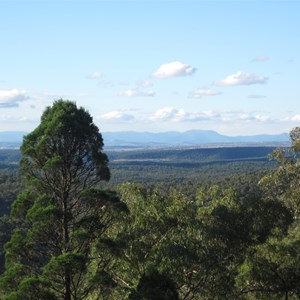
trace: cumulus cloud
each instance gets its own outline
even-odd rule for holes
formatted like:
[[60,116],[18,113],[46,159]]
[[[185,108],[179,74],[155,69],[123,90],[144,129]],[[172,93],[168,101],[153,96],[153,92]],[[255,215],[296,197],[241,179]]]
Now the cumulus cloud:
[[153,73],[153,76],[157,78],[168,78],[182,76],[191,75],[195,73],[196,72],[196,68],[191,67],[190,65],[184,64],[182,62],[176,61],[177,62],[173,62],[161,65],[157,71]]
[[3,108],[17,107],[19,106],[19,102],[21,102],[29,98],[26,94],[26,90],[12,89],[8,90],[0,90],[0,107]]
[[96,71],[92,73],[87,76],[89,79],[97,79],[102,77],[103,75],[101,72],[97,71]]
[[157,110],[149,119],[153,121],[165,121],[179,119],[181,118],[182,114],[184,114],[184,113],[183,109],[178,109],[180,110],[170,107],[164,107],[164,108]]
[[262,84],[266,83],[268,79],[267,77],[259,76],[251,73],[238,71],[237,73],[230,75],[224,79],[216,82],[215,84],[218,86],[234,86],[245,85]]
[[264,62],[270,59],[269,58],[269,57],[265,55],[261,55],[259,56],[258,56],[252,59],[252,62]]
[[125,112],[119,111],[113,111],[106,113],[97,117],[98,120],[111,121],[128,121],[133,119],[135,118],[131,115],[123,113]]
[[215,112],[212,111],[194,112],[193,113],[187,112],[183,109],[182,108],[178,109],[170,107],[166,107],[156,111],[153,115],[150,116],[149,120],[152,121],[176,121],[174,122],[188,121],[192,122],[199,121],[203,121],[213,119],[217,119],[219,118],[219,114]]
[[222,94],[222,92],[212,89],[200,88],[202,89],[198,89],[194,91],[190,94],[190,98],[201,98],[207,96],[214,96]]
[[119,96],[126,97],[151,97],[155,96],[155,92],[151,90],[147,91],[141,91],[137,89],[129,89],[125,91],[119,93]]

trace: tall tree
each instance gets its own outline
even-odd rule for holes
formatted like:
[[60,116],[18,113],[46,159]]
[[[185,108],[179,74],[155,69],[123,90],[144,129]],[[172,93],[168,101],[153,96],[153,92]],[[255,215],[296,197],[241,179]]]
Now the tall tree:
[[253,299],[252,296],[256,299],[299,299],[300,293],[299,280],[300,282],[300,228],[299,225],[290,229],[287,235],[277,234],[272,236],[263,244],[259,245],[253,249],[246,258],[240,269],[240,271],[236,281],[242,287],[242,294],[249,296],[245,299]]
[[236,281],[241,288],[243,293],[251,299],[284,299],[299,299],[300,261],[299,249],[300,233],[299,221],[300,215],[300,197],[299,181],[300,161],[299,157],[300,151],[300,128],[296,127],[290,132],[291,146],[290,150],[284,149],[278,149],[273,152],[271,157],[277,160],[278,166],[273,172],[265,176],[261,179],[260,184],[264,193],[264,198],[267,203],[273,203],[273,211],[264,210],[265,219],[272,215],[274,219],[272,223],[275,224],[277,220],[282,220],[278,226],[274,227],[267,238],[263,243],[252,248],[248,253],[241,267]]
[[300,220],[300,189],[299,185],[300,175],[300,128],[297,127],[290,131],[291,147],[289,151],[285,149],[277,149],[272,153],[271,158],[277,160],[278,166],[275,171],[262,178],[260,183],[263,188],[265,193],[265,197],[271,199],[276,199],[282,202],[285,206],[289,208],[292,213],[295,220]]
[[95,241],[103,235],[114,219],[114,211],[124,208],[115,193],[95,189],[96,184],[103,180],[109,180],[108,157],[102,152],[103,146],[103,139],[90,114],[82,108],[77,108],[76,104],[69,101],[59,100],[54,102],[53,106],[46,109],[41,118],[41,123],[35,130],[25,137],[21,148],[22,156],[20,168],[26,183],[26,190],[19,195],[12,208],[12,215],[19,223],[6,247],[6,270],[0,283],[5,291],[6,299],[58,299],[71,300],[85,299],[98,287],[105,261],[93,261],[93,249]]

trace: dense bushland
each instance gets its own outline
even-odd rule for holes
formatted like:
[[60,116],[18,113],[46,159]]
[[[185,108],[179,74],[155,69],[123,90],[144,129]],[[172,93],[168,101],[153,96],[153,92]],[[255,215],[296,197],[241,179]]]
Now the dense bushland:
[[[198,165],[194,164],[192,177],[175,176],[178,170],[193,169],[186,165],[191,158],[191,152],[183,154],[180,166],[161,164],[159,170],[147,169],[151,179],[158,173],[158,180],[145,181],[147,173],[140,173],[140,180],[135,180],[139,169],[133,169],[135,176],[121,182],[106,183],[110,176],[107,157],[102,151],[103,141],[88,112],[71,102],[58,100],[43,113],[40,126],[25,138],[21,149],[22,157],[20,168],[23,180],[13,174],[0,176],[1,244],[2,252],[0,286],[2,299],[167,299],[300,299],[300,235],[299,218],[300,214],[299,179],[300,128],[291,130],[292,149],[276,149],[271,156],[276,163],[249,170],[249,150],[240,150],[240,161],[233,161],[236,154],[221,150],[223,158],[218,157],[218,163],[212,164],[216,156],[200,158],[199,150],[194,160],[198,160]],[[166,159],[166,153],[152,152],[152,159]],[[254,160],[256,164],[267,163],[265,157],[267,149],[262,149],[263,157]],[[122,159],[145,159],[142,153],[130,153],[131,157]],[[170,171],[168,180],[162,180],[162,169]],[[168,153],[174,157],[179,153]],[[197,172],[201,172],[201,177],[197,177]],[[213,169],[214,165],[221,168]]]

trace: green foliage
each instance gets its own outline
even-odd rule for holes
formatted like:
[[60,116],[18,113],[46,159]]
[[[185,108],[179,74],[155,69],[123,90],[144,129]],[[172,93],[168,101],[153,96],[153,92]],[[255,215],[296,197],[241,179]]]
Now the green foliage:
[[187,267],[192,258],[192,251],[187,247],[187,243],[192,243],[192,234],[193,228],[188,234],[188,228],[194,219],[195,212],[194,205],[187,197],[175,191],[167,197],[163,197],[157,190],[145,190],[134,184],[122,184],[119,189],[122,196],[122,200],[126,203],[130,213],[121,224],[120,228],[111,234],[111,239],[102,239],[98,248],[112,255],[111,271],[114,279],[118,284],[118,297],[125,297],[131,291],[136,289],[141,278],[146,271],[154,268],[161,272],[166,272],[170,274],[170,279],[178,277],[184,282],[183,266]]
[[48,187],[55,191],[68,183],[66,181],[76,180],[82,173],[87,182],[81,182],[81,188],[84,188],[87,183],[91,184],[101,179],[108,180],[110,176],[109,173],[107,156],[101,152],[103,145],[103,140],[97,127],[93,124],[92,117],[82,108],[77,108],[73,102],[67,101],[57,100],[53,106],[46,109],[41,118],[41,123],[35,130],[25,137],[21,147],[21,151],[23,156],[21,160],[21,170],[27,179],[35,185],[40,185],[44,187],[46,178]]
[[12,216],[17,225],[9,241],[5,247],[6,269],[0,281],[5,299],[54,299],[75,300],[87,298],[97,288],[93,282],[94,275],[104,270],[104,266],[93,253],[97,239],[104,235],[117,217],[119,212],[126,211],[126,206],[122,205],[116,193],[108,191],[100,191],[94,188],[100,181],[109,179],[108,158],[102,151],[103,141],[98,129],[93,123],[92,118],[83,108],[77,108],[74,102],[59,100],[54,102],[53,106],[46,109],[42,116],[40,125],[31,133],[25,137],[21,147],[22,157],[20,164],[21,173],[25,179],[26,188],[17,198],[12,207]]
[[268,205],[264,211],[265,215],[270,220],[266,223],[260,224],[257,220],[255,223],[257,228],[265,226],[269,227],[273,226],[273,229],[265,231],[262,243],[250,248],[239,271],[236,282],[241,289],[241,292],[245,294],[251,299],[289,299],[299,299],[300,295],[299,285],[300,273],[300,261],[299,256],[300,244],[299,215],[300,217],[299,187],[299,152],[300,128],[294,128],[290,134],[292,145],[290,153],[282,149],[275,150],[272,154],[272,158],[278,161],[278,168],[273,172],[265,176],[261,179],[260,184],[264,192],[265,201]]
[[300,153],[300,127],[296,127],[292,130],[291,130],[290,134],[290,138],[292,143],[292,151],[295,153]]
[[[181,152],[153,150],[147,153],[139,152],[112,154],[113,159],[119,157],[133,161],[112,163],[118,172],[124,167],[122,176],[144,182],[147,178],[151,183],[124,183],[115,187],[115,191],[99,190],[104,185],[99,181],[108,179],[107,157],[101,152],[103,143],[97,132],[94,140],[84,135],[84,130],[88,131],[89,126],[81,124],[85,120],[92,124],[90,116],[83,117],[86,112],[67,101],[58,101],[43,114],[41,125],[25,139],[22,149],[24,155],[21,165],[27,188],[18,196],[12,207],[12,218],[4,220],[0,227],[14,232],[5,246],[6,269],[0,280],[1,299],[62,299],[66,300],[171,299],[197,300],[210,299],[299,299],[300,262],[299,191],[299,127],[291,131],[292,153],[284,149],[276,149],[271,156],[278,162],[278,167],[271,172],[257,173],[265,161],[264,157],[254,157],[254,149],[235,150],[188,150]],[[165,155],[178,160],[177,164],[171,161],[163,161]],[[138,162],[133,160],[145,159],[147,155],[153,160]],[[260,166],[248,173],[254,163]],[[79,126],[78,130],[68,129],[68,126]],[[260,152],[266,154],[266,148]],[[129,173],[137,177],[128,177]]]
[[288,153],[282,149],[278,149],[273,152],[271,157],[278,162],[278,166],[275,171],[268,175],[263,178],[260,183],[263,188],[265,192],[265,196],[270,199],[277,199],[290,209],[295,219],[300,219],[300,190],[299,186],[300,174],[300,160],[299,155],[300,147],[299,149],[300,138],[299,133],[300,129],[296,126],[290,133],[292,145],[291,149],[291,153]]
[[237,298],[241,296],[240,287],[235,285],[236,277],[239,272],[239,267],[252,248],[262,244],[275,232],[286,233],[293,220],[289,210],[281,203],[275,200],[264,199],[257,193],[242,196],[233,189],[224,189],[217,186],[212,186],[208,189],[199,189],[194,198],[189,198],[173,189],[165,193],[163,189],[158,190],[150,187],[144,188],[134,184],[123,184],[120,188],[122,198],[130,210],[130,217],[125,219],[122,231],[115,236],[114,240],[105,241],[105,245],[115,257],[116,265],[112,270],[115,279],[124,290],[137,289],[138,279],[148,270],[154,268],[165,274],[176,283],[181,299],[224,299]]
[[190,198],[175,190],[169,190],[167,194],[162,190],[158,190],[150,187],[144,188],[135,184],[126,183],[119,187],[122,199],[130,210],[130,215],[126,217],[120,229],[111,233],[111,238],[101,240],[98,250],[112,256],[109,267],[113,280],[118,283],[117,293],[111,299],[125,298],[131,290],[131,296],[139,295],[137,292],[140,280],[149,270],[155,269],[161,274],[165,274],[170,280],[174,281],[181,299],[227,299],[241,297],[240,287],[235,284],[240,265],[248,254],[249,249],[265,242],[274,231],[285,233],[292,221],[291,215],[288,209],[278,202],[263,199],[257,195],[240,198],[233,189],[223,189],[217,186],[213,186],[207,190],[203,189],[198,191],[195,198]]
[[286,299],[290,296],[300,296],[299,282],[300,278],[300,229],[299,226],[290,230],[287,236],[273,236],[268,239],[267,242],[256,247],[253,255],[248,256],[241,268],[237,281],[241,285],[243,285],[243,292],[253,294],[258,298],[265,297],[269,299]]
[[138,284],[136,291],[131,294],[128,299],[131,300],[159,300],[157,299],[164,300],[178,300],[179,298],[174,282],[164,275],[160,274],[157,270],[153,269],[154,270],[147,271],[141,278]]
[[171,163],[139,161],[135,162],[125,161],[126,162],[116,161],[111,161],[110,166],[111,166],[112,174],[111,182],[116,183],[120,183],[129,181],[131,182],[144,184],[148,182],[155,183],[163,182],[169,184],[175,183],[179,185],[186,181],[194,182],[198,181],[205,182],[218,180],[222,180],[231,176],[265,172],[273,169],[275,165],[274,163],[266,159],[262,160],[246,160],[217,161],[207,162],[196,162],[192,160],[187,163],[182,163],[179,161],[175,161]]
[[4,245],[10,238],[11,233],[14,227],[14,222],[9,216],[10,210],[10,206],[17,196],[18,193],[22,190],[23,186],[19,176],[15,175],[7,174],[2,174],[0,177],[0,276],[4,270]]
[[26,277],[20,282],[19,287],[17,291],[13,291],[5,296],[4,297],[5,300],[17,300],[21,299],[28,300],[57,300],[57,297],[47,289],[47,283],[42,281],[41,279],[35,276],[31,276],[33,277]]

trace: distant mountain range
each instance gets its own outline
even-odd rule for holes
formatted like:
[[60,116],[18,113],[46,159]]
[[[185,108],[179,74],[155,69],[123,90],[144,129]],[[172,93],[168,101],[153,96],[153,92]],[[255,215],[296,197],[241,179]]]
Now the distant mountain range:
[[140,147],[147,146],[151,147],[160,146],[194,146],[208,144],[237,144],[241,143],[245,144],[282,143],[284,144],[289,142],[289,136],[286,132],[278,135],[265,135],[243,136],[228,136],[222,135],[214,131],[206,130],[191,130],[184,132],[176,132],[174,131],[157,133],[147,132],[136,132],[132,131],[124,132],[104,132],[103,135],[104,141],[106,146],[111,147],[125,146]]
[[[215,145],[220,144],[222,145],[227,144],[273,144],[271,143],[280,144],[287,144],[289,141],[289,137],[287,133],[284,133],[276,135],[264,135],[242,136],[226,136],[210,130],[191,130],[184,132],[179,132],[173,131],[156,133],[150,132],[137,132],[133,131],[115,132],[106,132],[102,133],[104,141],[106,147],[143,147],[141,148],[150,147],[187,146]],[[2,131],[0,134],[0,147],[4,147],[10,145],[14,147],[18,146],[22,143],[23,136],[27,134],[26,132],[16,131]]]

